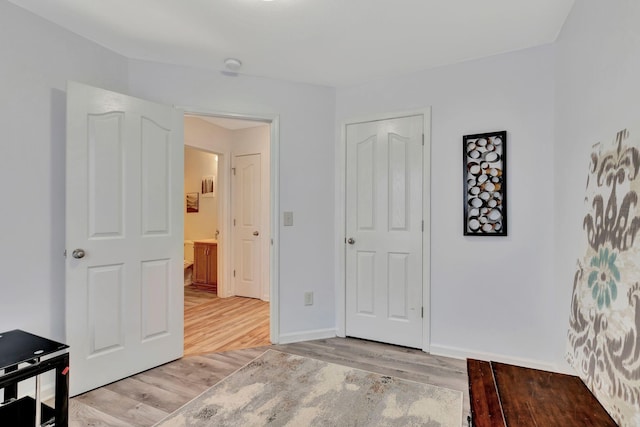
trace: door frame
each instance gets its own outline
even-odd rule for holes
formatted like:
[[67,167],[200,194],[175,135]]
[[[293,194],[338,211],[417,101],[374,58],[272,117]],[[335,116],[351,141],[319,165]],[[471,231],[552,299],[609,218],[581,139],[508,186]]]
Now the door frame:
[[[270,237],[271,241],[269,253],[269,273],[270,287],[269,291],[270,301],[269,305],[270,311],[270,342],[278,345],[280,332],[279,303],[279,230],[279,155],[279,114],[260,114],[240,113],[185,106],[175,106],[183,115],[206,116],[255,121],[263,122],[270,125],[269,159],[270,165]],[[231,250],[230,211],[229,198],[225,196],[225,205],[222,209],[223,217],[222,233],[230,238],[224,238],[219,251],[229,255]],[[231,169],[231,153],[224,153],[223,162],[218,164],[218,173],[228,174]],[[222,184],[225,195],[230,195],[231,187],[230,180],[226,178]],[[224,281],[227,285],[231,283],[231,269],[225,268],[223,272]],[[230,257],[226,256],[226,260],[230,260]]]
[[422,245],[423,255],[422,260],[423,278],[422,276],[424,314],[423,318],[422,351],[429,352],[430,348],[431,306],[430,289],[431,277],[430,260],[431,226],[430,204],[431,196],[431,107],[426,107],[422,109],[374,114],[342,120],[340,124],[340,136],[336,145],[335,214],[336,222],[335,257],[334,261],[335,269],[336,297],[336,335],[340,337],[346,337],[346,188],[346,129],[347,125],[401,118],[412,116],[423,116],[424,143],[423,158],[423,219],[425,223]]

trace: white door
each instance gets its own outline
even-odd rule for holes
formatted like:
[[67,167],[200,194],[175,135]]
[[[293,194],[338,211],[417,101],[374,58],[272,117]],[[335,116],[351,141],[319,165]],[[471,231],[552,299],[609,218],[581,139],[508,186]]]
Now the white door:
[[234,253],[232,274],[234,282],[235,295],[254,298],[262,297],[260,278],[261,280],[261,241],[262,237],[261,222],[261,208],[262,204],[261,183],[261,154],[256,154],[234,156],[234,163],[232,167],[232,203],[233,249]]
[[423,231],[423,116],[408,117],[346,125],[346,335],[417,348],[422,347],[422,286],[423,280],[422,253]]
[[183,349],[183,213],[183,115],[173,108],[108,91],[70,82],[67,95],[66,212],[66,341],[70,345],[71,363],[70,387],[72,396],[181,357]]

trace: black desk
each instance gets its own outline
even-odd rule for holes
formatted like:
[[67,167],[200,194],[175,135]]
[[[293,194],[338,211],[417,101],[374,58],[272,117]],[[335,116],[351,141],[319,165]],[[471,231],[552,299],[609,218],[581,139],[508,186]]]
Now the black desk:
[[[68,385],[69,355],[66,350],[69,346],[19,330],[0,333],[0,370],[4,371],[0,378],[0,388],[4,389],[4,401],[0,409],[0,420],[16,427],[48,425],[55,423],[55,427],[68,427]],[[56,373],[55,400],[55,409],[40,403],[40,385],[39,374],[55,369]],[[35,398],[27,396],[17,400],[17,383],[36,376]],[[53,354],[66,351],[55,356]]]

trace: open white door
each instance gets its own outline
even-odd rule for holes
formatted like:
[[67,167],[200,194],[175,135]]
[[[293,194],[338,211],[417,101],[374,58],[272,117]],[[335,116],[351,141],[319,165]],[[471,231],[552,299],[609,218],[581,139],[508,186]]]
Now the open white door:
[[261,286],[261,264],[262,260],[261,251],[261,209],[262,205],[261,182],[261,154],[256,154],[233,156],[232,194],[233,258],[233,269],[234,291],[235,295],[254,298],[262,297]]
[[76,83],[69,82],[67,96],[66,216],[66,340],[70,347],[71,360],[70,393],[75,395],[181,357],[183,350],[183,201],[183,118],[181,113],[171,107]]
[[423,288],[423,115],[398,118],[346,125],[346,335],[417,348],[422,348],[423,326],[422,312]]

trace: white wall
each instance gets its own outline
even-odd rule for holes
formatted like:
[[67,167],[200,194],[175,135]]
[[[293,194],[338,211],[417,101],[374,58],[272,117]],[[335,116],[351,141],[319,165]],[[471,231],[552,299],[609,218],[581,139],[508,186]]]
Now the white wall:
[[[334,329],[333,236],[334,222],[333,203],[335,112],[335,89],[247,76],[230,77],[210,70],[173,66],[143,61],[131,60],[129,64],[129,84],[132,95],[160,102],[188,107],[192,111],[212,111],[251,114],[278,114],[280,119],[280,152],[276,154],[280,163],[280,211],[294,211],[295,222],[293,227],[283,227],[280,214],[280,333],[288,338],[310,331],[322,331],[326,333]],[[304,306],[304,293],[307,289],[315,292],[314,306]]]
[[[457,349],[556,364],[562,359],[573,270],[581,236],[582,197],[589,145],[635,123],[640,112],[639,55],[639,4],[629,0],[582,0],[575,5],[556,46],[540,47],[338,90],[330,88],[240,76],[234,79],[215,72],[125,59],[6,2],[0,2],[0,125],[5,139],[0,156],[0,174],[5,201],[0,210],[3,225],[0,252],[0,330],[19,328],[64,340],[64,195],[65,85],[69,79],[162,102],[216,111],[280,115],[280,211],[294,211],[295,226],[280,227],[281,243],[280,259],[281,333],[294,337],[300,333],[334,328],[334,232],[334,178],[335,121],[372,113],[433,106],[432,141],[432,348],[452,352]],[[503,129],[509,131],[509,237],[488,239],[462,237],[461,138],[464,134]],[[314,306],[304,307],[302,295],[307,289],[315,292]]]
[[63,252],[65,248],[65,137],[66,81],[73,80],[117,91],[127,91],[127,61],[121,57],[4,1],[0,1],[0,127],[3,137],[0,153],[0,178],[3,200],[0,209],[2,224],[0,242],[0,331],[18,328],[59,340],[64,340],[65,278]]
[[214,153],[226,153],[230,150],[232,139],[232,131],[209,122],[197,117],[189,116],[185,116],[184,125],[184,141],[185,145]]
[[[64,339],[64,262],[65,90],[69,79],[162,102],[227,112],[278,114],[280,118],[280,192],[281,210],[295,211],[296,225],[282,230],[280,251],[281,333],[295,335],[298,331],[331,330],[334,326],[333,235],[326,230],[333,230],[333,170],[335,91],[329,88],[257,78],[229,77],[210,71],[167,66],[155,63],[128,60],[6,2],[0,2],[0,95],[0,123],[5,140],[2,150],[0,171],[6,203],[1,208],[3,226],[0,250],[0,280],[2,291],[0,306],[0,330],[22,328],[57,339]],[[307,289],[315,292],[314,306],[303,306],[303,294]]]
[[637,1],[627,0],[600,1],[594,0],[582,0],[576,2],[556,43],[555,71],[556,85],[555,163],[556,189],[555,245],[557,249],[555,276],[556,300],[559,316],[553,321],[563,327],[553,336],[558,350],[557,359],[563,360],[569,316],[570,298],[577,258],[583,254],[584,242],[582,222],[585,213],[583,201],[591,146],[597,142],[610,143],[617,131],[626,128],[634,130],[637,138],[640,128],[640,41],[640,5]]
[[216,186],[217,188],[218,157],[216,154],[185,146],[184,161],[184,193],[198,193],[199,200],[198,212],[186,212],[186,197],[184,202],[185,206],[184,213],[184,240],[208,239],[215,238],[218,227],[218,205],[220,192],[216,190],[212,197],[204,197],[201,191],[202,178],[205,176],[212,176],[216,177]]
[[203,198],[200,193],[200,207],[205,209],[200,212],[185,215],[185,240],[191,240],[202,238],[213,238],[217,229],[223,231],[218,217],[220,209],[219,203],[221,203],[226,192],[225,187],[226,183],[224,170],[228,170],[228,166],[225,167],[231,146],[233,132],[197,117],[185,116],[184,125],[185,161],[185,192],[201,192],[200,183],[202,169],[194,165],[198,170],[192,170],[187,164],[188,154],[201,158],[194,153],[199,153],[206,157],[216,153],[217,161],[214,168],[211,172],[217,175],[217,190],[214,198]]
[[[553,283],[553,47],[545,46],[440,68],[337,91],[337,121],[370,114],[415,109],[432,106],[431,239],[431,351],[444,354],[493,356],[494,360],[520,360],[529,365],[552,365],[554,351],[547,338],[557,327],[549,319],[554,294]],[[508,237],[464,237],[462,233],[462,135],[506,129],[508,133]]]

